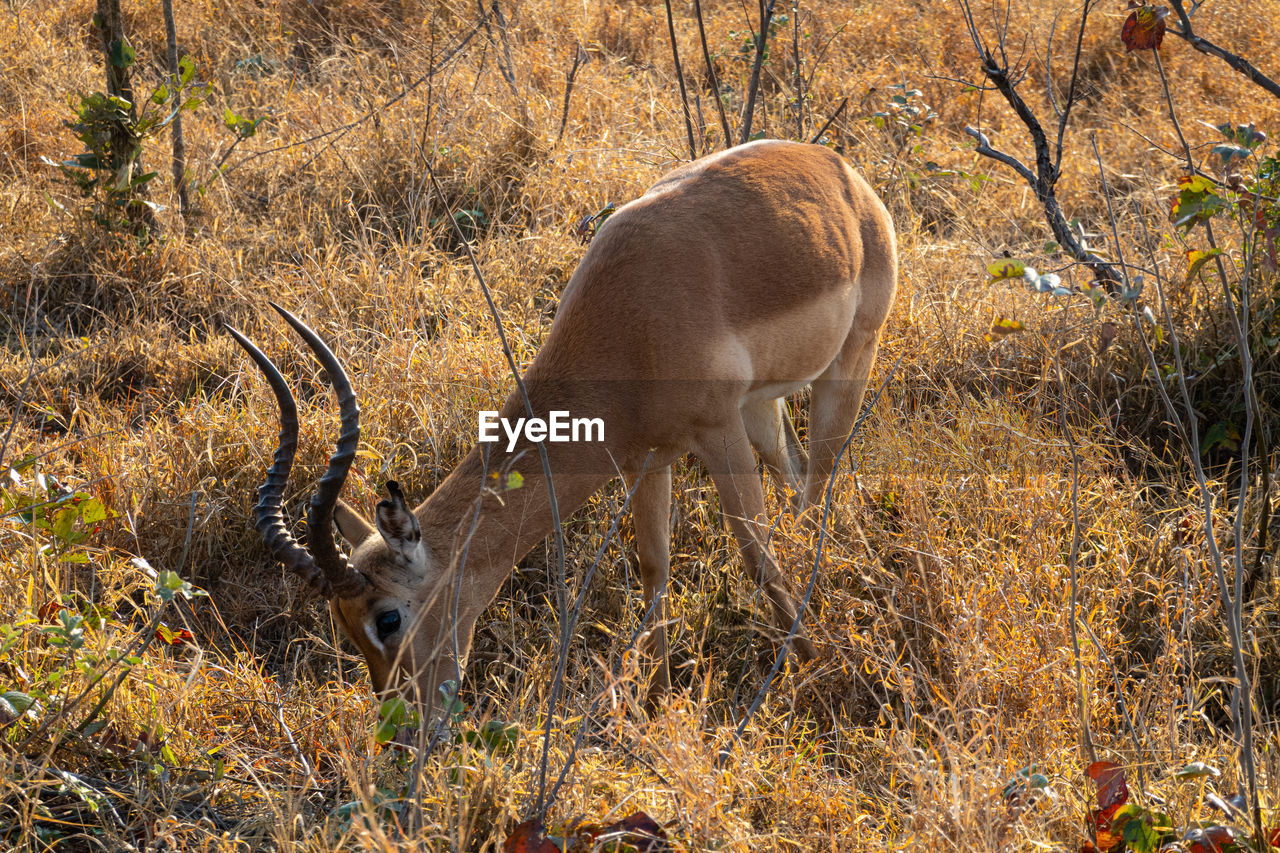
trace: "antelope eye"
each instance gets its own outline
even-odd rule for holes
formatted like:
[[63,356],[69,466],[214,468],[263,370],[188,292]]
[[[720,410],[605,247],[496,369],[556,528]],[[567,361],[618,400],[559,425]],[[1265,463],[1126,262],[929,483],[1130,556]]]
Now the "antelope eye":
[[384,640],[399,630],[401,619],[398,610],[389,610],[381,613],[376,617],[375,624],[376,630],[379,640]]

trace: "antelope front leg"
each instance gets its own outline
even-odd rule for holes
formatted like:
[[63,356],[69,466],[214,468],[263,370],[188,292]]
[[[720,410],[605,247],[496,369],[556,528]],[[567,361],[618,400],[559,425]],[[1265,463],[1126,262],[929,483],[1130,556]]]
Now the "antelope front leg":
[[666,596],[670,565],[670,509],[672,490],[672,475],[670,465],[645,474],[635,488],[631,501],[637,548],[644,590],[646,610],[657,600],[650,619],[651,628],[642,648],[656,663],[648,691],[647,704],[652,707],[667,694],[670,685],[666,617]]

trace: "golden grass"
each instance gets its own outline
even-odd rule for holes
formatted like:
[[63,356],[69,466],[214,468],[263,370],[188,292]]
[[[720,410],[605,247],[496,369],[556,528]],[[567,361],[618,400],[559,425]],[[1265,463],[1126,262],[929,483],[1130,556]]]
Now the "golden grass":
[[[148,649],[102,711],[109,728],[53,743],[65,722],[31,739],[32,721],[10,725],[0,757],[0,844],[19,849],[495,849],[532,802],[558,626],[541,547],[526,559],[479,626],[463,727],[504,719],[520,728],[511,754],[456,747],[424,762],[417,828],[399,835],[376,801],[404,787],[406,769],[371,737],[377,709],[362,668],[318,606],[265,555],[248,519],[277,429],[270,395],[217,322],[239,325],[301,383],[302,445],[290,507],[299,505],[332,440],[329,399],[313,368],[263,308],[268,297],[295,309],[336,345],[353,374],[364,410],[365,437],[345,495],[367,507],[388,475],[423,497],[469,448],[476,410],[502,398],[512,382],[468,264],[453,251],[423,176],[432,163],[454,208],[483,209],[489,221],[475,244],[520,364],[532,359],[582,249],[570,231],[580,218],[632,197],[687,154],[661,4],[506,4],[513,85],[504,80],[498,31],[481,32],[429,82],[382,109],[471,29],[476,10],[464,2],[197,0],[179,5],[178,37],[214,90],[210,103],[186,119],[190,170],[203,191],[184,232],[165,178],[154,183],[166,236],[144,252],[119,245],[73,214],[83,203],[42,159],[73,155],[69,95],[101,86],[86,2],[32,0],[0,13],[0,279],[7,320],[0,386],[15,422],[3,463],[40,455],[8,493],[37,496],[37,472],[101,499],[115,515],[80,548],[90,563],[60,563],[45,534],[11,516],[0,526],[0,624],[20,625],[15,647],[0,655],[0,691],[38,686],[64,659],[28,617],[57,594],[78,590],[111,614],[86,649],[125,648],[147,621],[151,583],[131,557],[180,573],[210,594],[167,610],[166,623],[194,631],[192,645]],[[1200,527],[1183,525],[1198,499],[1160,442],[1167,435],[1130,326],[1100,355],[1091,308],[1058,309],[1018,287],[986,284],[983,266],[1003,250],[1054,269],[1041,247],[1049,236],[1033,197],[1006,169],[976,157],[961,128],[978,120],[1002,149],[1027,152],[1026,136],[1007,108],[946,78],[977,78],[975,55],[951,4],[872,2],[801,4],[803,69],[812,74],[806,136],[850,98],[830,136],[884,195],[899,228],[903,277],[877,374],[902,356],[896,376],[855,444],[856,473],[839,477],[824,569],[808,620],[824,659],[782,679],[736,745],[730,734],[773,659],[708,483],[696,469],[681,473],[673,587],[678,694],[651,718],[636,706],[636,661],[613,665],[641,614],[628,525],[600,566],[569,661],[565,713],[552,729],[550,768],[557,774],[580,726],[591,725],[550,821],[607,820],[644,808],[687,850],[1079,849],[1088,797],[1067,602],[1073,460],[1058,412],[1067,407],[1080,459],[1081,588],[1083,692],[1100,754],[1142,770],[1182,823],[1204,814],[1200,799],[1161,774],[1192,759],[1223,767],[1227,792],[1239,781],[1223,708],[1230,661]],[[1176,148],[1150,55],[1122,52],[1117,9],[1101,8],[1083,39],[1083,85],[1058,191],[1066,211],[1097,231],[1107,222],[1087,136],[1095,131],[1121,211],[1122,238],[1180,280],[1183,260],[1163,213],[1180,167],[1147,143]],[[1280,104],[1171,37],[1162,52],[1184,128],[1196,146],[1214,138],[1196,119],[1280,129]],[[1205,7],[1197,27],[1276,74],[1280,59],[1272,28],[1280,2]],[[1053,49],[1062,86],[1076,9],[1030,0],[1013,10],[1013,42],[1028,41],[1027,99],[1047,118],[1042,54],[1054,12],[1063,11]],[[707,35],[734,108],[742,103],[748,13],[738,3],[707,2]],[[1245,613],[1264,712],[1280,693],[1274,573]],[[790,23],[772,48],[755,129],[792,138]],[[590,564],[621,495],[609,490],[569,523],[567,564],[575,578]],[[905,82],[936,112],[919,144],[865,121]],[[721,142],[689,3],[677,3],[680,50],[711,149]],[[158,3],[123,0],[143,82],[157,81],[164,34]],[[1019,815],[1000,796],[1004,781],[1034,762],[1057,793]],[[1276,724],[1266,716],[1257,751],[1265,806],[1277,806]],[[806,541],[783,515],[777,545],[798,586],[807,580]],[[224,108],[269,119],[214,172],[234,137],[221,125]],[[557,143],[566,72],[577,44],[585,50],[563,139]],[[1169,298],[1194,331],[1217,310],[1189,291]],[[983,337],[997,316],[1021,318],[1029,331],[993,344]],[[928,161],[989,178],[977,185],[926,171]],[[1117,707],[1117,686],[1139,727],[1137,750]],[[162,142],[145,152],[148,165],[168,174]],[[1070,380],[1063,389],[1053,368],[1059,351]],[[86,682],[73,670],[63,690],[73,696]],[[1188,688],[1204,702],[1202,714],[1186,709]]]

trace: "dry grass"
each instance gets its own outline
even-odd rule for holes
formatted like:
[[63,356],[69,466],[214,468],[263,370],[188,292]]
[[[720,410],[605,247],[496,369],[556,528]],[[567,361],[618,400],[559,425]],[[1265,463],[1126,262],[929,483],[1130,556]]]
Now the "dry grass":
[[[180,573],[210,595],[167,610],[166,622],[195,632],[190,645],[149,649],[103,710],[105,730],[58,740],[66,722],[34,737],[31,719],[8,725],[0,758],[0,845],[21,849],[495,849],[532,802],[558,628],[541,547],[524,561],[479,627],[463,727],[498,718],[520,727],[515,751],[493,756],[462,746],[425,762],[419,828],[400,837],[375,801],[404,787],[405,769],[371,738],[377,710],[364,673],[327,618],[264,553],[248,517],[276,430],[269,394],[216,323],[233,321],[303,382],[302,473],[321,467],[332,430],[324,388],[263,307],[272,298],[310,319],[348,361],[364,406],[365,441],[345,494],[368,506],[389,474],[425,496],[469,447],[476,409],[505,396],[511,378],[466,261],[455,254],[423,177],[433,163],[454,206],[485,211],[477,248],[521,364],[532,359],[581,250],[570,228],[608,202],[629,199],[687,154],[661,4],[509,3],[512,84],[504,80],[498,31],[481,32],[426,83],[382,109],[472,28],[476,8],[459,2],[193,0],[179,5],[179,40],[214,88],[210,103],[187,119],[188,161],[202,191],[185,233],[173,216],[167,181],[155,182],[167,236],[144,252],[119,245],[73,213],[84,205],[42,158],[76,154],[67,97],[102,85],[88,24],[92,3],[18,0],[0,14],[0,280],[6,336],[0,387],[15,422],[3,463],[40,455],[6,494],[38,496],[37,473],[99,498],[115,514],[78,549],[89,563],[61,563],[46,534],[10,515],[0,530],[0,624],[20,625],[14,647],[0,655],[0,691],[43,685],[65,657],[28,618],[51,598],[77,589],[109,614],[84,640],[89,651],[126,647],[148,619],[151,583],[131,557]],[[1096,639],[1081,648],[1083,691],[1100,754],[1140,769],[1181,822],[1203,813],[1198,794],[1169,782],[1164,771],[1194,759],[1216,763],[1238,783],[1222,697],[1230,660],[1200,528],[1181,525],[1197,500],[1163,443],[1167,433],[1128,321],[1110,350],[1096,353],[1098,326],[1086,305],[1061,310],[1017,287],[985,284],[984,264],[1004,250],[1054,269],[1035,199],[1004,169],[978,159],[959,131],[979,118],[1003,148],[1026,151],[1024,135],[1008,110],[946,78],[977,76],[974,54],[953,5],[873,1],[802,4],[807,136],[849,97],[829,136],[884,194],[899,227],[903,278],[880,364],[903,360],[837,484],[832,539],[809,619],[824,659],[784,678],[735,746],[731,732],[773,659],[708,483],[695,468],[681,473],[673,585],[678,696],[650,718],[635,705],[636,662],[614,663],[641,615],[628,526],[601,565],[568,666],[568,714],[552,731],[551,768],[558,771],[580,725],[591,727],[550,821],[648,811],[688,850],[1079,849],[1088,794],[1067,603],[1073,459],[1058,413],[1066,406],[1080,457],[1081,615]],[[1152,146],[1175,147],[1150,55],[1122,52],[1117,11],[1103,8],[1084,37],[1084,87],[1059,190],[1065,209],[1097,231],[1107,220],[1086,135],[1096,130],[1120,209],[1121,238],[1180,280],[1183,260],[1163,213],[1179,166]],[[1163,51],[1186,131],[1197,146],[1214,134],[1194,121],[1249,121],[1280,131],[1280,104],[1172,38]],[[1264,721],[1258,753],[1265,806],[1280,805],[1273,706],[1280,693],[1280,591],[1270,563],[1245,614]],[[1280,1],[1207,5],[1197,26],[1275,74],[1280,54],[1272,29]],[[703,3],[731,108],[742,104],[747,13],[739,3]],[[772,136],[792,137],[790,24],[779,29],[754,127]],[[866,120],[904,82],[935,110],[917,150]],[[568,568],[580,578],[622,497],[610,489],[569,523]],[[157,80],[164,33],[158,3],[123,0],[143,81]],[[705,88],[691,4],[676,3],[682,54],[710,149],[721,137]],[[1005,780],[1034,762],[1058,794],[1017,815],[1000,796]],[[1192,292],[1169,294],[1196,346],[1211,350],[1216,306]],[[1032,0],[1015,8],[1011,31],[1041,56],[1056,5]],[[233,139],[220,121],[224,108],[269,119],[213,173]],[[805,543],[784,515],[777,544],[798,585],[806,581]],[[578,43],[588,51],[559,144],[565,73]],[[1029,331],[993,344],[983,338],[995,317],[1021,318]],[[1043,68],[1033,59],[1025,92],[1048,115]],[[1064,7],[1054,52],[1064,64],[1074,11]],[[926,170],[928,162],[990,178],[978,184]],[[77,694],[85,678],[73,668],[60,692]],[[1138,724],[1132,737],[1116,705],[1121,697]],[[1053,370],[1059,351],[1070,379],[1063,389]],[[160,144],[146,153],[152,169],[167,160]]]

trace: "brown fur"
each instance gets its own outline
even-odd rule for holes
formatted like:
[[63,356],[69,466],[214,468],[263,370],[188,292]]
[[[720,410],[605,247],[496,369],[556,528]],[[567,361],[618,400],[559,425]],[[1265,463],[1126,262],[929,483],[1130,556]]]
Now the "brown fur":
[[[669,571],[670,464],[690,451],[707,465],[742,551],[746,569],[771,602],[778,631],[789,632],[798,608],[759,530],[765,506],[752,446],[775,475],[798,491],[797,509],[816,505],[862,400],[882,327],[892,304],[896,279],[895,240],[890,216],[868,185],[839,156],[823,147],[765,140],[722,152],[676,169],[605,222],[566,288],[548,339],[524,377],[537,416],[556,410],[605,419],[604,443],[546,443],[562,518],[577,509],[618,471],[643,481],[632,499],[646,602],[663,591]],[[424,548],[408,561],[345,506],[338,510],[340,531],[357,546],[351,561],[371,582],[361,598],[333,601],[334,613],[369,662],[373,685],[380,693],[397,687],[396,669],[429,706],[441,681],[461,676],[476,620],[521,557],[552,530],[550,505],[537,449],[524,442],[508,455],[504,442],[475,447],[430,498],[415,509]],[[812,383],[808,465],[777,399]],[[380,651],[364,627],[385,608],[398,607],[415,621]],[[486,473],[511,469],[524,475],[523,488],[483,498],[473,535],[466,538]],[[659,627],[649,640],[659,660],[654,691],[667,688],[665,631]],[[501,414],[512,419],[526,414],[522,400],[513,392]],[[814,655],[802,628],[793,642],[803,658]]]

